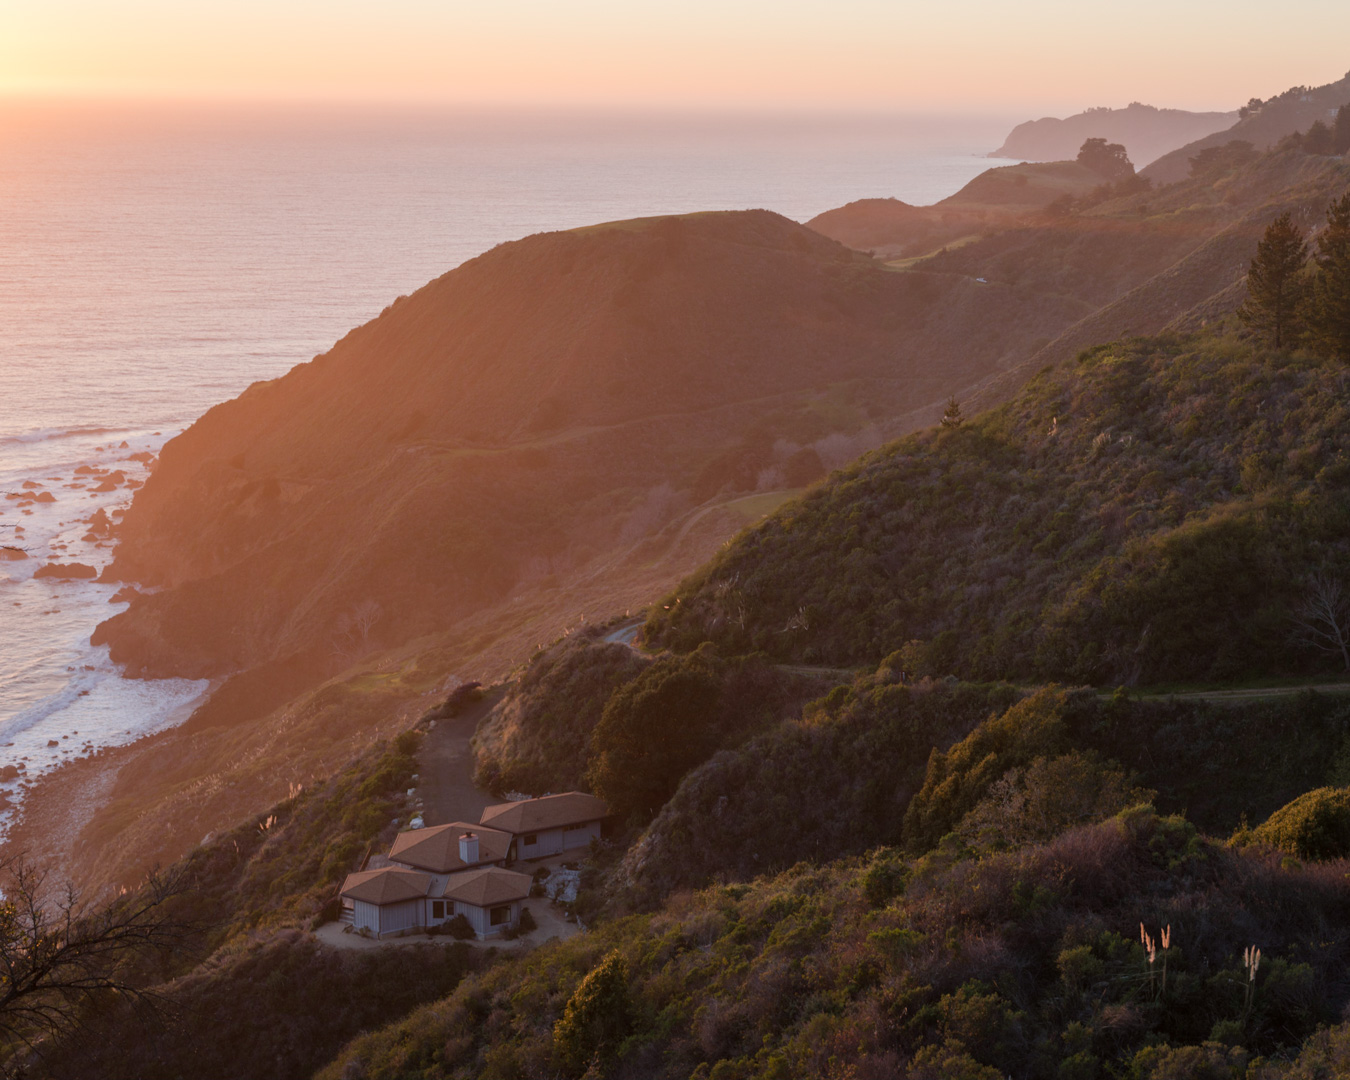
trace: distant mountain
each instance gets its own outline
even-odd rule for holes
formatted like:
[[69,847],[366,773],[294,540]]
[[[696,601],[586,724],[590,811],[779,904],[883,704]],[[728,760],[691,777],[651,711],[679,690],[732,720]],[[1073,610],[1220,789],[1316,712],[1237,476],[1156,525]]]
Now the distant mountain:
[[1000,148],[988,156],[999,158],[1014,158],[1032,161],[1055,161],[1074,158],[1087,138],[1101,137],[1124,145],[1132,161],[1139,167],[1195,140],[1229,127],[1238,119],[1238,112],[1192,112],[1174,109],[1161,109],[1135,102],[1123,109],[1095,108],[1062,119],[1049,117],[1023,123],[1014,128]]
[[1204,149],[1222,146],[1231,141],[1246,141],[1259,150],[1269,149],[1285,136],[1297,131],[1306,131],[1315,121],[1332,122],[1339,108],[1350,103],[1350,72],[1343,79],[1317,88],[1295,87],[1252,108],[1234,124],[1189,142],[1152,162],[1140,172],[1156,184],[1174,183],[1189,176],[1190,160]]
[[978,175],[957,193],[931,206],[917,207],[892,198],[867,198],[821,213],[806,223],[810,228],[858,250],[866,250],[887,258],[910,258],[931,253],[942,246],[986,231],[992,226],[1007,226],[1024,215],[1043,210],[1057,199],[1084,197],[1105,182],[1103,177],[1073,160],[992,168]]

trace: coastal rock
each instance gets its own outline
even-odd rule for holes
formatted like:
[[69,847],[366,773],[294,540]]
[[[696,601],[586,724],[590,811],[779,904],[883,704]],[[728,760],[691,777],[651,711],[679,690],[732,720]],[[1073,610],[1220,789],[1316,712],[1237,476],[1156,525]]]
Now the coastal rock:
[[0,546],[0,561],[21,561],[29,558],[27,552],[21,548],[10,546]]
[[79,563],[70,563],[64,564],[51,562],[38,569],[34,574],[34,578],[72,579],[91,579],[97,576],[98,572],[94,567]]
[[74,470],[74,475],[78,476],[82,475],[87,476],[101,475],[103,471],[93,466],[87,465],[81,465]]
[[48,491],[44,491],[34,496],[34,501],[38,503],[53,503],[57,501],[54,495]]
[[41,489],[44,485],[30,480],[22,482],[21,487],[28,490]]
[[135,587],[131,586],[125,586],[120,589],[109,599],[108,603],[119,603],[130,602],[135,598],[141,595]]
[[20,771],[15,765],[7,765],[0,769],[0,782],[8,782],[17,779],[20,775]]

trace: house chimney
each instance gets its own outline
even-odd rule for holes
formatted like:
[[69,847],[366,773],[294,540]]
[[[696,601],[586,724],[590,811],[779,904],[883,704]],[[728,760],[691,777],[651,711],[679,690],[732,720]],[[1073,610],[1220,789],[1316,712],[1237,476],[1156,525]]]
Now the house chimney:
[[479,844],[478,837],[473,832],[468,832],[461,835],[459,842],[459,853],[461,861],[468,866],[479,862]]

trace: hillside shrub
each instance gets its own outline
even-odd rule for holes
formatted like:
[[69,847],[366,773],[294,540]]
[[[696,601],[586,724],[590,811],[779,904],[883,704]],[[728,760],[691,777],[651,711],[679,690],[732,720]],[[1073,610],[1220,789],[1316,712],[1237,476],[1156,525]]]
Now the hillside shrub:
[[1043,841],[1067,828],[1096,821],[1136,804],[1153,802],[1164,813],[1184,812],[1203,829],[1227,836],[1245,816],[1259,822],[1310,787],[1337,782],[1350,732],[1350,700],[1311,692],[1266,700],[1211,702],[1049,689],[1027,696],[1010,686],[922,682],[901,686],[890,658],[874,673],[837,688],[807,707],[801,720],[780,725],[696,768],[621,860],[610,885],[629,903],[648,908],[675,890],[780,871],[804,859],[820,862],[885,846],[904,846],[912,855],[930,850],[951,832],[961,848],[984,853]]
[[1322,787],[1306,793],[1280,809],[1253,831],[1252,839],[1269,844],[1301,859],[1333,859],[1350,857],[1350,788]]
[[605,642],[595,633],[572,635],[535,654],[523,672],[480,725],[474,737],[476,783],[493,792],[519,791],[531,794],[571,790],[584,786],[590,735],[614,690],[637,676],[650,662],[626,645]]
[[592,733],[587,779],[591,788],[617,816],[653,815],[669,798],[686,772],[709,756],[718,741],[713,718],[721,687],[711,664],[686,663],[676,658],[659,661],[637,678],[614,693],[606,705],[600,721]]
[[[614,1075],[652,1078],[826,1076],[1022,1077],[1203,1076],[1256,1059],[1289,1060],[1307,1039],[1308,1064],[1334,1053],[1335,1036],[1314,1034],[1350,1002],[1344,971],[1350,943],[1325,931],[1350,916],[1350,903],[1339,874],[1317,865],[1284,867],[1260,848],[1232,849],[1197,838],[1184,822],[1144,808],[1095,825],[1072,828],[1048,843],[974,858],[909,862],[904,888],[878,905],[867,894],[881,854],[797,866],[778,875],[673,896],[658,912],[597,924],[590,932],[472,977],[450,997],[349,1045],[317,1079],[337,1080],[346,1061],[360,1059],[370,1079],[494,1075],[509,1062],[518,1075]],[[1161,951],[1151,966],[1138,934],[1141,921],[1155,937],[1170,926],[1164,989]],[[1249,1003],[1241,953],[1253,940],[1262,942],[1263,962]],[[607,972],[604,1010],[599,1007],[598,971]],[[1236,1042],[1212,1040],[1215,1030]]]
[[616,950],[610,953],[583,979],[569,999],[553,1030],[553,1052],[558,1065],[566,1075],[578,1077],[597,1065],[601,1068],[614,1056],[632,1024],[627,965],[621,953]]
[[216,955],[210,965],[158,988],[159,1009],[147,1010],[123,1001],[94,1016],[84,1034],[57,1047],[45,1047],[39,1075],[58,1077],[98,1077],[102,1080],[237,1080],[242,1077],[306,1080],[357,1031],[385,1024],[454,990],[465,974],[479,966],[479,954],[463,945],[353,950],[330,949],[296,930],[279,930],[236,942]]
[[1214,332],[1102,344],[1030,380],[1013,401],[952,428],[933,428],[901,439],[837,473],[741,536],[651,610],[644,636],[682,651],[712,640],[724,655],[758,650],[786,663],[864,664],[908,647],[910,670],[968,678],[1135,685],[1174,680],[1228,680],[1330,671],[1341,661],[1302,644],[1294,632],[1312,568],[1350,581],[1350,417],[1335,367]]

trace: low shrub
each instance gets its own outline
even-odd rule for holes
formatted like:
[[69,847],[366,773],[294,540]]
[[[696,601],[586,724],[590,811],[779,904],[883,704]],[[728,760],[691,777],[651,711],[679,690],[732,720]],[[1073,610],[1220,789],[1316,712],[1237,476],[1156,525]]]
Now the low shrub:
[[1350,788],[1323,787],[1310,791],[1278,810],[1265,822],[1252,831],[1252,839],[1275,847],[1298,858],[1312,860],[1350,857]]

